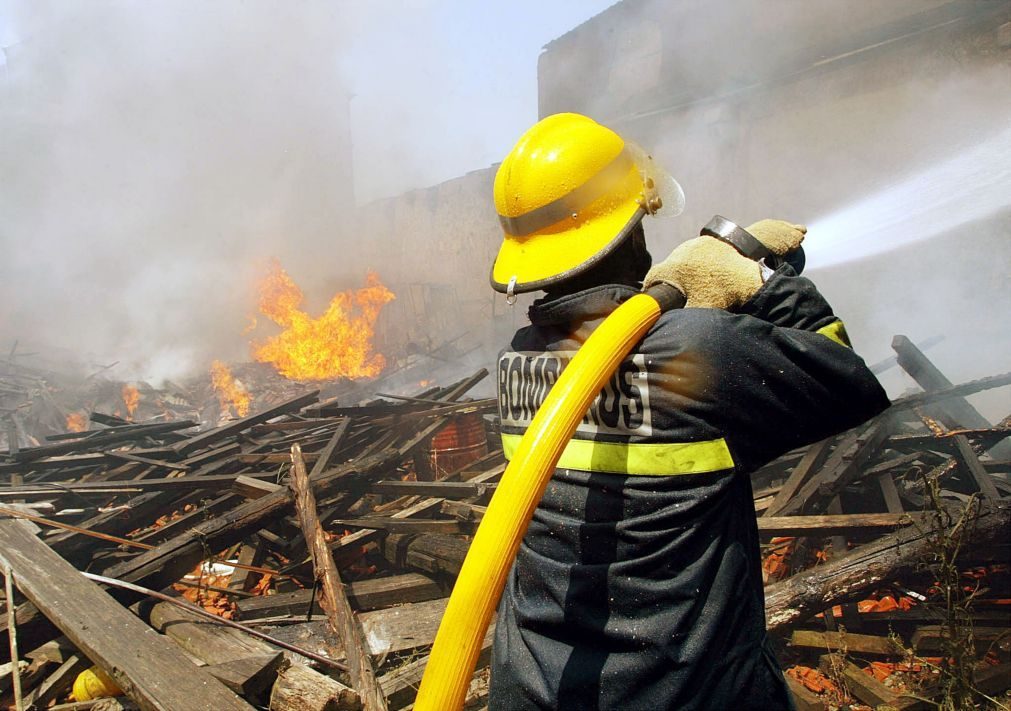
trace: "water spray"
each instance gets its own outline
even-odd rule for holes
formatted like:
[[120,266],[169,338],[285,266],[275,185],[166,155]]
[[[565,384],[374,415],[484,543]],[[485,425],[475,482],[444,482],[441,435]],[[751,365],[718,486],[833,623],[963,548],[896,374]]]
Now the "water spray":
[[809,224],[810,239],[805,242],[809,262],[814,268],[830,266],[894,249],[905,244],[930,238],[991,215],[1011,205],[1011,128],[1007,128],[968,150],[886,187],[875,193]]

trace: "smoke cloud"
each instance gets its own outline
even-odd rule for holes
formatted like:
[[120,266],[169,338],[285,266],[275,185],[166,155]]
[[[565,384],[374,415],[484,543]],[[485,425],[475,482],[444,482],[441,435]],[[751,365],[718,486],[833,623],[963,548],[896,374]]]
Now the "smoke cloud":
[[[247,354],[240,333],[252,302],[251,286],[269,256],[277,255],[310,285],[344,277],[345,254],[337,266],[343,211],[353,204],[347,134],[347,93],[337,54],[347,21],[336,3],[160,0],[140,4],[89,0],[74,2],[31,2],[4,7],[3,62],[0,66],[0,254],[0,343],[71,347],[83,361],[123,359],[116,373],[136,377],[176,376],[209,363],[212,357],[242,358]],[[351,283],[327,284],[333,290]]]

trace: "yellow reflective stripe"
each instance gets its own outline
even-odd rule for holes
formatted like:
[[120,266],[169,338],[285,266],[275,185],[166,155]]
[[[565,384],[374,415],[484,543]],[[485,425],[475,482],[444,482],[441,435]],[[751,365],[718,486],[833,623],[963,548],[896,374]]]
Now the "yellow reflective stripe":
[[841,320],[837,320],[817,330],[816,332],[846,347],[852,347],[844,325]]
[[[707,441],[683,443],[618,443],[571,439],[562,454],[557,466],[562,468],[596,472],[643,476],[665,476],[714,472],[733,468],[735,464],[724,438]],[[502,433],[501,438],[506,459],[511,459],[523,435]]]

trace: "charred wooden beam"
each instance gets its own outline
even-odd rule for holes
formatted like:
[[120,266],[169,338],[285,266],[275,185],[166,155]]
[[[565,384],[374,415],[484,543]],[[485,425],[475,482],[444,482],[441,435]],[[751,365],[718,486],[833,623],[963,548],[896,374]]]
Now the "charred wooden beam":
[[104,668],[121,688],[145,710],[205,708],[247,710],[252,708],[208,674],[192,664],[182,652],[163,643],[156,632],[139,620],[96,585],[82,577],[79,572],[30,532],[23,521],[6,518],[0,520],[0,560],[14,570],[19,589],[90,659]]
[[[356,611],[367,611],[404,603],[420,602],[439,598],[445,596],[445,590],[431,578],[417,573],[409,573],[387,577],[355,581],[345,585],[349,601]],[[243,619],[253,619],[283,615],[305,615],[312,595],[312,590],[299,590],[294,592],[254,597],[238,601],[237,605]]]
[[261,424],[281,415],[298,410],[317,401],[320,391],[316,390],[287,401],[269,409],[203,433],[197,435],[182,442],[175,446],[175,450],[181,455],[185,456],[211,445],[221,440],[241,432],[257,424]]
[[783,511],[803,484],[807,481],[811,474],[819,469],[823,464],[829,453],[833,438],[828,438],[810,446],[777,493],[763,515],[768,517],[777,515]]
[[[908,527],[852,550],[849,554],[829,563],[798,574],[766,588],[766,608],[767,626],[770,631],[781,631],[791,628],[810,616],[841,602],[848,600],[871,587],[917,569],[931,553],[931,536],[935,534],[926,527]],[[965,530],[966,545],[979,546],[991,545],[1005,541],[1011,520],[1011,508],[984,505]]]
[[[294,444],[291,451],[292,472],[291,485],[297,515],[312,556],[317,579],[322,589],[321,603],[333,631],[338,635],[345,650],[352,686],[359,695],[365,711],[385,711],[386,703],[374,671],[363,632],[350,605],[317,513],[316,501],[299,445]],[[342,431],[338,432],[331,444],[335,447]]]

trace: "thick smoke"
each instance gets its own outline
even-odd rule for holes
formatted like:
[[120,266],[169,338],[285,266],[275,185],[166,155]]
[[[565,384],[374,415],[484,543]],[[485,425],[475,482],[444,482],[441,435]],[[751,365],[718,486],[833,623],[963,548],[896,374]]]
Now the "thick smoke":
[[22,349],[70,346],[84,362],[120,360],[119,376],[159,378],[204,368],[212,357],[241,359],[247,355],[241,333],[252,301],[251,286],[268,257],[276,255],[311,288],[330,278],[329,290],[355,285],[348,254],[337,248],[347,208],[353,205],[347,125],[348,99],[338,57],[347,22],[337,3],[162,0],[134,3],[81,0],[19,3],[2,14],[0,96],[0,346],[20,338]]

